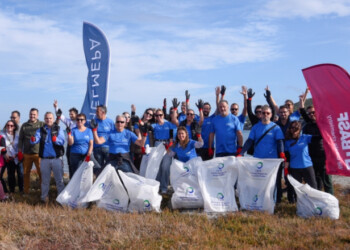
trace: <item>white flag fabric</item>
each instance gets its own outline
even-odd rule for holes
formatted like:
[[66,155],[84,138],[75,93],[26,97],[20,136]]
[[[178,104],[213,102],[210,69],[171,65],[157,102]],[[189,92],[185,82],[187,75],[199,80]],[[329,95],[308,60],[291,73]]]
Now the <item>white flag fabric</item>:
[[155,150],[151,150],[150,154],[148,156],[148,160],[146,169],[145,173],[145,177],[151,179],[155,180],[159,171],[160,165],[161,162],[163,157],[166,153],[166,150],[164,145],[163,144],[159,144],[156,148]]
[[172,162],[170,170],[170,181],[172,186],[174,190],[171,200],[173,209],[184,208],[203,208],[204,204],[202,193],[199,186],[198,177],[198,167],[201,167],[202,161],[201,157],[196,157],[184,163],[175,159]]
[[84,161],[76,171],[66,187],[58,196],[56,199],[57,202],[64,206],[68,206],[72,208],[82,208],[87,207],[88,203],[86,202],[82,202],[82,200],[87,193],[90,189],[92,185],[93,181],[93,167],[94,165],[92,161],[88,162]]
[[203,161],[200,167],[198,167],[198,179],[202,194],[204,202],[204,212],[230,212],[238,210],[237,204],[235,198],[234,185],[237,179],[238,171],[236,165],[235,167],[236,158],[232,156],[227,157],[223,157],[217,158],[207,161]]
[[243,158],[239,157],[241,158],[236,158],[236,164],[238,168],[238,176],[237,191],[238,189],[240,207],[241,209],[252,210],[266,211],[273,215],[274,212],[274,205],[275,207],[274,194],[277,174],[279,166],[283,159],[270,159],[248,158]]
[[155,180],[146,178],[133,173],[125,173],[119,170],[117,170],[127,190],[130,200],[130,202],[128,210],[131,212],[136,211],[140,212],[153,211],[160,212],[160,206],[162,198],[158,193],[160,183]]
[[297,195],[297,215],[301,217],[307,218],[312,217],[327,217],[333,219],[339,219],[339,203],[337,198],[332,195],[328,193],[317,190],[311,187],[307,184],[303,184],[294,179],[291,175],[288,175],[288,179],[291,184],[294,188]]
[[119,211],[126,212],[128,209],[129,197],[114,167],[108,164],[101,173],[83,200],[87,202],[96,201],[98,207],[113,211]]

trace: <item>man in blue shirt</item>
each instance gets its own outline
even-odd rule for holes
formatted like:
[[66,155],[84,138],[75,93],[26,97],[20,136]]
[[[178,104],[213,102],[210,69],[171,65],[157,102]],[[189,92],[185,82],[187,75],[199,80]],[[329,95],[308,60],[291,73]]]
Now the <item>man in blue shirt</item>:
[[97,127],[93,128],[90,123],[90,126],[93,131],[96,130],[97,132],[98,137],[103,137],[106,141],[102,144],[98,144],[94,143],[93,151],[95,159],[99,164],[101,167],[101,169],[98,169],[94,168],[94,173],[98,176],[99,174],[103,169],[106,165],[107,160],[109,156],[109,147],[107,142],[107,138],[110,132],[114,130],[115,126],[113,120],[109,118],[106,117],[107,110],[106,106],[102,105],[98,105],[96,111],[96,117],[94,120],[97,125]]
[[227,100],[221,100],[219,103],[219,109],[220,115],[216,116],[212,119],[211,132],[209,138],[209,145],[208,152],[209,156],[213,156],[213,151],[211,147],[215,135],[216,137],[216,157],[220,157],[239,154],[242,148],[243,140],[241,125],[237,117],[229,113],[229,108]]
[[51,169],[53,173],[56,183],[57,190],[58,194],[64,189],[63,176],[63,166],[62,157],[64,153],[64,147],[65,137],[62,129],[58,125],[54,124],[54,117],[52,112],[46,112],[45,117],[45,125],[41,128],[36,131],[35,136],[32,136],[30,143],[35,144],[39,143],[39,156],[41,159],[41,163],[40,161],[41,168],[40,168],[42,180],[41,185],[41,201],[47,203],[48,203],[48,194],[50,185],[51,175]]
[[[254,143],[254,157],[259,158],[281,158],[285,159],[284,148],[284,136],[281,129],[278,125],[271,121],[272,113],[271,109],[268,105],[262,106],[262,117],[261,121],[254,125],[252,128],[248,138],[244,145],[241,154],[243,155]],[[284,166],[282,163],[277,174],[276,184],[277,188],[277,197],[276,201],[277,203],[281,202],[282,194],[281,184],[281,180],[282,170]]]

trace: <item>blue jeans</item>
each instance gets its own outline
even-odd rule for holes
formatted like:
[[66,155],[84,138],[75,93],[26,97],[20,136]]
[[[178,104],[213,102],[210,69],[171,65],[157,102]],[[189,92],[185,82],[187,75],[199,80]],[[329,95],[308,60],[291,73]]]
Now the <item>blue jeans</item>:
[[94,157],[97,162],[98,162],[99,166],[96,166],[95,164],[93,171],[94,169],[94,173],[97,177],[100,174],[106,165],[109,155],[109,148],[107,147],[94,147],[93,150]]
[[[85,159],[86,155],[82,154],[72,153],[70,153],[70,162],[71,166],[70,179],[71,179],[76,171],[83,162]],[[94,165],[94,169],[101,169],[101,167],[94,157],[94,156],[92,153],[90,156],[90,161],[93,161]]]
[[114,167],[116,171],[119,170],[123,171],[124,172],[133,172],[133,171],[130,164],[127,160],[122,160],[122,164],[120,165],[118,165],[118,161],[116,160],[112,160],[107,163],[110,164]]
[[168,187],[169,183],[170,175],[170,167],[172,162],[172,158],[170,155],[166,154],[165,154],[161,162],[159,171],[157,175],[156,180],[160,182],[160,192],[162,193],[167,192]]
[[52,159],[46,159],[42,158],[40,163],[41,167],[40,169],[42,178],[41,189],[41,200],[45,200],[48,196],[50,186],[51,174],[51,170],[53,173],[56,184],[57,190],[57,195],[59,195],[64,188],[65,187],[63,181],[63,163],[62,159],[58,158]]

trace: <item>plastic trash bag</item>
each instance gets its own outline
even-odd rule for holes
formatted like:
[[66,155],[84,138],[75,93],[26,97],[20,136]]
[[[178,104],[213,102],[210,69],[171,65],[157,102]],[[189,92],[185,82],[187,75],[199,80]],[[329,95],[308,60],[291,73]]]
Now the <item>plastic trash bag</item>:
[[172,186],[174,190],[171,201],[173,209],[184,208],[203,208],[204,203],[201,191],[199,186],[197,170],[201,165],[203,161],[200,157],[195,157],[197,158],[192,159],[185,163],[174,159],[170,168],[170,181]]
[[237,158],[236,162],[238,169],[238,176],[237,189],[239,198],[240,208],[242,209],[251,210],[266,211],[271,214],[273,214],[275,205],[274,196],[274,192],[276,184],[277,173],[282,159],[270,159],[248,158]]
[[87,207],[88,203],[86,202],[82,202],[82,200],[86,194],[87,194],[91,187],[93,182],[93,167],[94,165],[92,161],[88,162],[84,161],[77,170],[68,184],[65,188],[59,195],[55,200],[64,206],[68,206],[72,208],[82,208]]
[[235,198],[234,185],[237,179],[238,171],[236,166],[234,166],[236,159],[232,155],[227,157],[221,157],[217,158],[207,161],[203,161],[200,167],[198,167],[198,179],[202,194],[204,202],[204,212],[229,212],[238,210],[237,204]]
[[153,151],[152,149],[149,155],[148,154],[148,159],[145,175],[146,178],[155,180],[159,171],[160,165],[161,162],[163,157],[166,153],[166,151],[165,147],[161,142]]
[[129,198],[128,194],[121,181],[114,167],[108,164],[100,174],[83,200],[86,202],[97,201],[97,206],[104,209],[112,211],[120,211],[125,212],[128,210]]
[[303,184],[299,182],[290,175],[288,175],[288,179],[291,184],[294,188],[297,195],[297,215],[301,217],[307,218],[312,217],[327,217],[333,219],[339,219],[339,214],[340,212],[338,199],[332,195],[328,193],[314,189],[307,184]]
[[160,212],[160,206],[162,198],[158,193],[160,183],[155,180],[146,178],[133,173],[125,173],[119,170],[118,169],[118,173],[122,180],[127,190],[130,200],[130,202],[128,210],[132,212],[133,211],[143,212],[148,211],[153,211]]
[[156,147],[146,147],[146,154],[142,156],[142,158],[140,168],[140,174],[139,172],[140,176],[141,176],[145,177],[146,173],[146,171],[147,167],[150,154],[152,153],[153,156],[154,152],[155,150],[156,152]]

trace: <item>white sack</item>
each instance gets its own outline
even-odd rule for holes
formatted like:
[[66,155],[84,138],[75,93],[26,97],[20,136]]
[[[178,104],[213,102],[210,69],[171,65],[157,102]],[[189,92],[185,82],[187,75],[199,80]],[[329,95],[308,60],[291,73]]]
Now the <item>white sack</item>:
[[153,155],[157,148],[155,147],[147,147],[146,150],[146,155],[145,153],[142,157],[140,168],[140,175],[144,177],[145,177],[146,173],[146,171],[150,155],[151,154]]
[[129,211],[139,211],[137,212],[151,211],[153,210],[160,213],[160,208],[162,197],[158,194],[159,188],[160,183],[155,180],[146,178],[133,173],[125,173],[119,170],[117,170],[127,190],[128,194],[130,198]]
[[68,206],[72,208],[83,207],[87,207],[88,203],[81,201],[90,189],[92,185],[93,181],[93,167],[94,165],[92,161],[88,162],[84,161],[76,171],[65,188],[59,195],[56,199],[61,205]]
[[185,163],[175,159],[172,162],[170,170],[170,182],[174,190],[174,193],[171,200],[173,209],[182,208],[203,208],[204,203],[201,191],[199,186],[197,173],[198,167],[201,167],[202,161],[201,157],[197,157],[192,159]]
[[97,201],[97,206],[108,210],[115,211],[121,211],[125,212],[128,208],[129,199],[128,195],[119,178],[114,167],[108,164],[100,174],[83,200],[87,202]]
[[245,158],[239,157],[236,162],[237,164],[239,174],[238,175],[237,191],[238,191],[240,205],[241,209],[251,210],[266,211],[273,215],[274,209],[275,204],[274,197],[274,192],[276,184],[277,173],[282,159],[269,159],[249,158]]
[[163,157],[166,153],[166,151],[165,146],[161,143],[154,149],[156,150],[152,150],[148,156],[148,160],[146,169],[145,173],[145,177],[151,179],[155,180],[159,171],[160,165],[161,162]]
[[288,179],[291,184],[294,188],[297,195],[297,215],[301,217],[307,218],[312,217],[328,217],[332,219],[339,219],[339,203],[337,198],[332,195],[328,193],[317,190],[311,187],[307,184],[303,184],[294,179],[291,175],[288,175]]
[[238,209],[235,198],[234,185],[237,179],[238,171],[236,166],[234,166],[236,159],[232,155],[227,157],[221,157],[217,158],[207,161],[203,161],[201,165],[198,169],[198,179],[202,194],[204,202],[204,212],[224,212],[237,211]]

